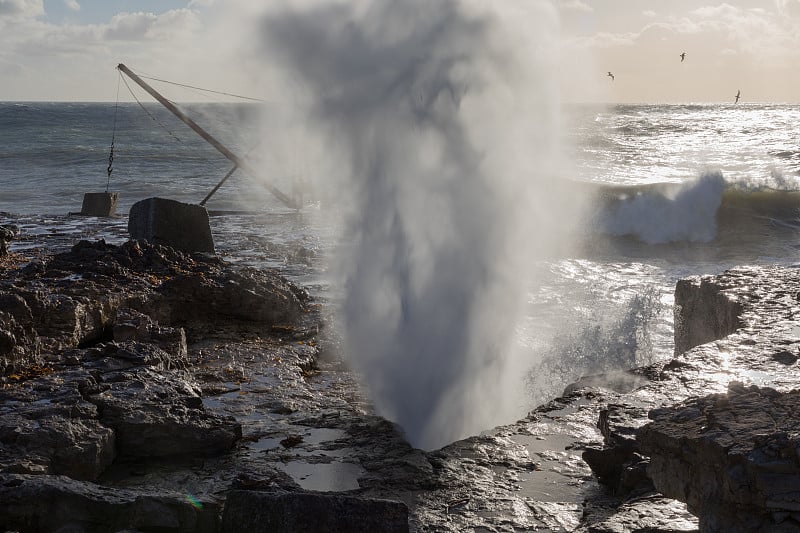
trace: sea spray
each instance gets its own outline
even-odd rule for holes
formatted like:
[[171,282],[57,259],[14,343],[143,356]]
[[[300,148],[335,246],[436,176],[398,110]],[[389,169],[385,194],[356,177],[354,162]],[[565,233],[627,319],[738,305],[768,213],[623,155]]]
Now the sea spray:
[[333,203],[342,217],[342,237],[334,262],[343,290],[340,312],[346,355],[361,374],[379,413],[400,424],[413,446],[432,449],[522,415],[525,407],[524,370],[529,364],[518,357],[514,335],[526,291],[530,261],[564,246],[565,231],[577,218],[578,199],[562,197],[556,176],[558,119],[555,70],[557,18],[549,2],[495,5],[479,2],[408,0],[401,2],[309,2],[300,8],[272,10],[262,23],[263,55],[278,64],[307,127],[305,142],[321,176],[335,181]]
[[616,303],[612,309],[596,304],[597,297],[593,294],[585,307],[592,310],[588,316],[582,316],[553,339],[548,339],[547,347],[533,363],[527,374],[528,392],[532,405],[539,405],[561,394],[566,386],[585,376],[598,375],[645,366],[666,355],[657,351],[652,338],[652,331],[663,324],[657,324],[663,317],[665,306],[662,300],[663,295],[655,285],[647,285],[636,288],[634,293],[625,299]]

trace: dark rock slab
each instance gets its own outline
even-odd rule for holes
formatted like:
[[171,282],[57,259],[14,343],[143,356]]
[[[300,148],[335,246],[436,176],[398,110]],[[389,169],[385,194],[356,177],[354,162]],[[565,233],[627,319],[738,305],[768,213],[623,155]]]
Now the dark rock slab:
[[215,253],[214,244],[207,210],[203,206],[183,203],[173,200],[153,197],[137,202],[131,207],[129,215],[128,228],[131,239],[138,240],[145,240],[153,243],[165,245],[184,251]]
[[186,359],[170,355],[154,345],[130,341],[122,344],[110,343],[83,350],[78,349],[65,352],[63,362],[57,367],[43,369],[40,376],[27,378],[20,383],[7,383],[0,391],[0,472],[40,474],[61,474],[82,480],[98,480],[116,459],[179,457],[205,458],[221,454],[231,449],[242,436],[241,425],[232,418],[206,411],[199,395],[200,387],[185,370]]
[[217,533],[219,525],[219,506],[212,502],[199,502],[185,495],[134,491],[110,488],[83,481],[77,481],[64,476],[0,474],[0,524],[7,530],[42,533],[73,531],[85,533],[105,533],[114,531],[131,530],[172,533]]
[[16,386],[7,386],[0,390],[0,472],[60,474],[83,480],[95,480],[115,459],[115,436],[113,430],[97,421],[97,407],[84,399],[84,392],[97,387],[97,381],[88,371],[77,369],[59,376],[49,374]]
[[216,278],[200,275],[174,277],[164,282],[158,290],[169,309],[169,322],[174,323],[184,323],[194,321],[234,320],[269,325],[294,322],[299,318],[302,306],[300,302],[303,295],[292,285],[273,273],[247,269],[236,272],[231,272],[223,278]]
[[55,358],[65,350],[111,340],[138,340],[155,344],[174,354],[185,353],[185,332],[174,327],[194,323],[223,325],[234,321],[266,328],[294,323],[304,315],[309,297],[306,292],[275,273],[246,268],[233,268],[219,258],[202,254],[187,254],[175,249],[142,241],[129,241],[119,246],[101,242],[80,241],[68,252],[54,255],[45,262],[30,263],[23,269],[8,272],[0,283],[0,370],[5,374],[42,362],[42,354]]
[[131,457],[173,457],[183,455],[201,457],[217,455],[231,449],[242,436],[241,424],[231,417],[223,417],[206,412],[195,385],[184,378],[180,371],[155,371],[149,368],[135,368],[115,377],[105,376],[110,381],[102,392],[89,397],[90,401],[98,406],[100,423],[114,429],[118,454]]
[[740,325],[739,317],[742,311],[741,303],[736,299],[733,292],[724,292],[728,285],[720,280],[709,277],[693,277],[677,281],[675,292],[674,322],[675,340],[675,355],[680,354],[696,346],[722,338],[734,332]]
[[298,492],[292,493],[278,493],[234,490],[229,493],[224,510],[222,532],[227,533],[237,533],[245,531],[256,533],[278,532],[309,533],[325,532],[332,533],[405,533],[409,531],[407,506],[400,502],[331,494]]
[[0,373],[6,373],[12,370],[38,362],[41,349],[41,342],[34,328],[33,314],[25,299],[19,295],[12,292],[7,292],[0,289]]
[[643,452],[651,457],[648,471],[658,490],[668,496],[687,502],[690,510],[699,516],[701,528],[705,531],[743,532],[748,531],[800,531],[800,408],[800,390],[782,393],[770,388],[747,387],[735,382],[729,385],[728,392],[689,400],[677,407],[654,410],[649,414],[653,421],[640,430],[638,439]]
[[120,308],[117,313],[114,321],[112,334],[114,341],[119,342],[133,341],[152,344],[163,350],[178,360],[186,362],[187,358],[187,342],[184,328],[174,328],[160,325],[148,316],[130,308]]
[[631,405],[610,403],[599,411],[598,427],[604,438],[604,446],[600,448],[590,447],[583,451],[582,457],[590,466],[601,482],[610,487],[618,494],[627,494],[637,491],[647,491],[652,489],[652,484],[646,474],[646,462],[639,452],[639,448],[636,438],[636,430],[646,422],[647,409]]
[[585,516],[586,521],[591,523],[576,530],[580,533],[677,533],[681,532],[690,533],[698,532],[696,520],[680,503],[656,493],[651,493],[630,499],[615,507],[613,512],[596,520],[591,516]]

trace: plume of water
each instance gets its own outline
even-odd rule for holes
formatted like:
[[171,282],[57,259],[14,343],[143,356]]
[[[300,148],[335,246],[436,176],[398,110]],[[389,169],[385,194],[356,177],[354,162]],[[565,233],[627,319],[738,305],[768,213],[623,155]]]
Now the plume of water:
[[531,260],[549,254],[564,243],[564,229],[577,218],[574,199],[561,196],[557,178],[558,105],[555,74],[557,18],[553,6],[544,1],[504,3],[446,0],[365,1],[307,2],[301,7],[273,9],[261,22],[262,54],[277,61],[278,70],[295,90],[307,126],[304,143],[317,162],[317,172],[333,182],[343,235],[334,263],[343,287],[340,316],[347,355],[361,375],[379,413],[400,424],[413,446],[431,449],[520,416],[525,406],[523,363],[515,352],[514,334],[529,280],[526,274]]

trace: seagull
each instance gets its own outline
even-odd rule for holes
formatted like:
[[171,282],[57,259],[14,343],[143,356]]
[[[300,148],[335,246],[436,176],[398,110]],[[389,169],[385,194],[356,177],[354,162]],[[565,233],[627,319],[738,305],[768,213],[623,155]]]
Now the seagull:
[[611,78],[613,82],[614,80],[614,75],[609,71],[607,74],[607,76]]
[[683,62],[685,58],[686,54],[687,53],[683,52],[680,54],[681,60],[681,62]]
[[737,90],[737,94],[735,96],[735,103],[739,103],[738,102],[740,98],[740,90]]

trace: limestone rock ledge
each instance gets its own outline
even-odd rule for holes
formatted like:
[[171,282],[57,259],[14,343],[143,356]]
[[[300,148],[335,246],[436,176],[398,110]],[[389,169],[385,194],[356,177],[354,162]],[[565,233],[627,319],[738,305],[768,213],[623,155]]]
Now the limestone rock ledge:
[[91,483],[71,479],[65,476],[53,476],[4,474],[0,473],[0,524],[6,527],[14,527],[16,531],[48,532],[67,531],[98,533],[117,531],[166,531],[184,533],[216,533],[219,529],[220,505],[210,501],[196,502],[181,494],[144,492],[120,489],[112,489]]
[[[106,340],[127,340],[138,329],[140,334],[163,340],[154,326],[142,323],[141,315],[161,327],[199,327],[219,321],[255,324],[266,329],[296,322],[305,312],[308,294],[275,273],[247,268],[234,269],[217,257],[205,254],[187,254],[171,248],[140,241],[130,241],[118,246],[100,242],[80,241],[69,252],[58,254],[43,261],[32,261],[23,268],[8,272],[0,280],[0,374],[7,374],[45,363],[48,356],[57,356],[63,350],[81,347]],[[166,342],[180,345],[180,339],[175,338]]]
[[675,293],[675,359],[636,370],[650,380],[629,393],[615,397],[601,410],[598,425],[604,435],[604,448],[589,448],[582,454],[600,480],[620,494],[646,493],[653,490],[686,503],[690,511],[699,518],[700,532],[800,532],[800,375],[796,370],[800,346],[800,271],[793,268],[769,267],[739,267],[715,276],[696,277],[678,282]]
[[701,530],[708,531],[744,532],[761,531],[800,531],[800,390],[782,393],[770,388],[748,387],[733,381],[727,392],[689,400],[677,407],[653,410],[649,417],[654,420],[639,431],[638,440],[642,452],[650,456],[648,472],[660,492],[688,503],[689,510],[700,516]]

